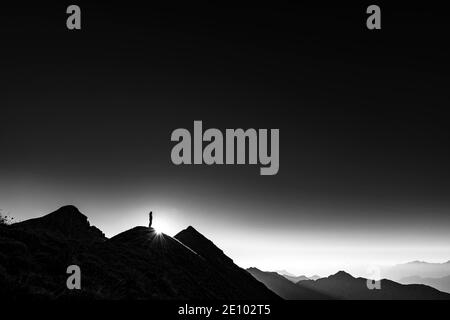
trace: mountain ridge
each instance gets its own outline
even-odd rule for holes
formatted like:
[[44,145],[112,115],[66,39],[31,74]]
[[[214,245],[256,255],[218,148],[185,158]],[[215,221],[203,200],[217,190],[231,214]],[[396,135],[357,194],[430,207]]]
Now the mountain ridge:
[[270,289],[286,300],[329,300],[334,298],[326,293],[317,292],[316,290],[308,288],[304,288],[297,285],[276,272],[268,272],[262,271],[254,267],[246,269],[250,274],[263,283]]
[[445,277],[450,275],[450,261],[439,263],[432,263],[424,261],[411,261],[406,263],[383,267],[381,269],[381,273],[384,278],[390,279],[395,281],[399,281],[404,278],[410,277],[419,276],[423,278],[440,278]]
[[438,278],[434,278],[417,276],[412,276],[403,278],[399,280],[399,283],[406,284],[421,284],[429,286],[443,292],[450,293],[450,275],[442,277]]
[[[308,300],[343,299],[450,299],[450,295],[425,285],[415,284],[404,285],[387,279],[382,279],[382,290],[367,290],[367,279],[354,277],[344,271],[314,281],[306,279],[295,283],[276,272],[265,272],[256,268],[242,269],[216,245],[193,227],[189,226],[173,237],[157,232],[152,228],[138,226],[122,232],[108,239],[101,230],[90,224],[87,217],[74,206],[69,205],[60,208],[44,216],[0,227],[0,297],[8,299],[30,298],[37,299],[120,299],[239,300],[254,300],[303,299]],[[83,275],[83,290],[69,291],[66,287],[66,268],[70,265],[79,265]],[[408,266],[422,265],[429,266],[426,262],[412,261]],[[433,268],[437,265],[447,267],[447,263],[431,264]]]
[[[230,258],[210,240],[204,236],[193,227],[189,225],[189,227],[179,232],[174,238],[178,240],[198,254],[211,264],[214,269],[226,279],[234,279],[234,281],[229,281],[229,286],[233,288],[237,288],[241,287],[241,290],[248,293],[261,291],[263,287],[267,288],[264,284],[258,281],[258,284],[247,280],[255,278],[245,270],[236,265],[231,258]],[[242,288],[242,283],[248,283],[248,285]]]
[[74,205],[67,205],[61,207],[54,211],[44,216],[15,223],[11,225],[12,228],[33,229],[39,229],[48,231],[63,237],[81,240],[98,241],[104,241],[107,239],[102,231],[95,226],[91,226],[87,217],[83,214]]
[[[280,300],[277,295],[237,266],[219,249],[209,251],[207,260],[179,240],[162,233],[158,233],[152,228],[138,226],[120,233],[109,239],[105,237],[101,231],[89,223],[87,217],[74,206],[64,206],[53,212],[44,216],[7,226],[0,226],[0,297],[4,299],[105,299],[110,300],[127,299],[175,300]],[[69,265],[78,265],[81,271],[81,290],[68,290],[66,286],[67,275],[66,270]],[[210,243],[207,248],[213,248],[214,244],[202,235],[189,229],[190,233],[199,244]],[[221,269],[213,262],[220,261]]]
[[[300,281],[295,284],[299,288],[311,290],[329,297],[331,299],[354,300],[450,300],[450,294],[445,293],[429,286],[418,284],[405,285],[386,279],[381,280],[381,290],[370,290],[367,285],[367,279],[360,277],[356,278],[344,271],[340,271],[335,274],[315,280],[308,280]],[[275,279],[272,272],[265,272],[258,270],[258,273],[252,272],[255,277],[264,283],[271,289],[284,298],[290,300],[296,300],[300,298],[295,291],[291,289],[291,284],[287,284],[279,279]]]

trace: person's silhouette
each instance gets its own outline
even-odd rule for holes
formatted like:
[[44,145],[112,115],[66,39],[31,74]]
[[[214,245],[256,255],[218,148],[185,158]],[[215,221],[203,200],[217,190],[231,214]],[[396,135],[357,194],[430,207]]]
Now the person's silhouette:
[[152,211],[150,211],[149,216],[149,228],[153,227],[152,226],[152,219],[153,221],[152,215]]

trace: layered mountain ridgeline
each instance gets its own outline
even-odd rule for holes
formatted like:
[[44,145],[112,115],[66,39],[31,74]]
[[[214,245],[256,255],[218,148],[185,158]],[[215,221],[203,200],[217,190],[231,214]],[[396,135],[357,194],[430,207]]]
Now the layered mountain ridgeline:
[[399,280],[398,282],[404,284],[423,284],[437,289],[444,292],[450,293],[450,276],[441,277],[439,278],[435,278],[416,276],[412,276],[410,277],[406,277]]
[[[333,299],[364,300],[450,300],[450,294],[445,293],[428,286],[418,284],[404,285],[385,279],[381,280],[381,290],[369,290],[367,284],[367,279],[363,278],[355,278],[349,274],[342,271],[328,277],[315,280],[306,280],[300,281],[295,284],[275,273],[271,272],[264,272],[254,268],[247,269],[255,278],[264,283],[272,290],[285,299],[294,300],[302,299],[302,295],[298,293],[305,290],[309,290]],[[293,285],[299,289],[296,290]]]
[[311,279],[303,275],[299,276],[293,276],[285,275],[281,275],[284,277],[294,283],[296,283],[300,281],[311,280]]
[[274,272],[276,272],[292,282],[296,283],[300,281],[309,280],[316,280],[322,277],[315,275],[311,276],[307,276],[303,275],[297,276],[285,270],[278,270]]
[[[189,228],[179,234],[179,240],[145,227],[135,227],[108,240],[100,230],[90,225],[86,217],[73,206],[66,206],[41,218],[29,220],[8,226],[0,226],[0,297],[8,299],[33,298],[42,299],[210,299],[252,299],[267,300],[280,298],[261,283],[254,279],[244,270],[238,267],[216,247],[193,228]],[[78,265],[81,270],[81,290],[68,290],[66,286],[67,277],[66,270],[69,265]],[[192,250],[187,243],[191,243],[197,247]]]
[[307,277],[303,275],[297,276],[293,276],[282,274],[280,274],[284,277],[294,283],[297,283],[301,281],[310,280],[316,280],[321,278],[321,277],[316,275],[309,277]]
[[390,266],[382,268],[381,272],[384,278],[387,278],[396,281],[398,281],[404,278],[410,277],[435,278],[441,278],[445,277],[450,276],[450,261],[445,262],[441,263],[432,263],[421,261],[413,261],[407,263]]
[[339,299],[362,300],[450,300],[450,294],[445,293],[428,286],[418,284],[404,285],[385,279],[381,280],[381,290],[369,290],[367,284],[367,279],[363,278],[356,278],[347,273],[341,271],[326,278],[319,279],[315,281],[303,281],[296,284],[305,288],[309,288],[330,295]]
[[439,263],[433,263],[421,261],[413,261],[411,262],[385,267],[381,270],[383,277],[393,280],[402,284],[423,284],[445,292],[450,293],[450,261]]
[[288,300],[325,300],[332,299],[333,297],[325,293],[320,292],[316,290],[305,287],[299,286],[276,272],[265,272],[260,270],[256,268],[250,268],[246,270],[258,280],[265,284],[266,286],[281,297]]

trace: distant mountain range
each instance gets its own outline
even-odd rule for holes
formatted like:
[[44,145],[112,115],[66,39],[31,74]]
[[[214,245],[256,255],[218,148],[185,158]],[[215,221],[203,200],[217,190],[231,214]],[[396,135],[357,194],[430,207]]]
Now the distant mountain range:
[[413,261],[406,263],[382,268],[381,273],[383,278],[387,278],[396,281],[406,278],[411,277],[436,278],[440,278],[450,276],[450,261],[442,263],[431,263],[420,261]]
[[406,284],[422,284],[430,286],[444,292],[450,293],[450,274],[449,276],[438,278],[425,278],[418,276],[416,276],[406,277],[399,280],[399,283]]
[[[0,298],[8,299],[153,299],[264,300],[280,300],[278,296],[244,270],[238,267],[212,243],[191,227],[181,232],[174,238],[145,227],[137,227],[107,239],[100,230],[90,225],[87,218],[72,206],[66,206],[41,218],[29,220],[9,226],[0,226]],[[81,268],[82,290],[68,290],[66,286],[66,268],[73,263]]]
[[[439,263],[432,263],[421,261],[412,261],[407,263],[384,267],[381,268],[381,274],[383,278],[395,281],[401,284],[423,284],[434,288],[444,292],[450,293],[450,261]],[[297,276],[284,270],[275,271],[294,283],[296,283],[300,281],[320,279],[322,277],[317,276],[307,277],[303,275]]]
[[315,280],[308,280],[300,281],[295,284],[275,272],[266,272],[253,268],[249,268],[248,271],[257,279],[265,284],[270,289],[285,299],[292,300],[305,299],[305,297],[313,297],[313,299],[337,299],[360,300],[450,300],[450,294],[445,293],[431,287],[419,284],[403,285],[390,280],[383,279],[381,282],[381,290],[369,290],[367,286],[367,279],[363,278],[355,278],[349,274],[342,271],[328,277]]
[[276,272],[265,272],[260,270],[256,268],[249,268],[246,270],[258,280],[263,283],[271,290],[277,294],[284,299],[289,300],[329,300],[334,298],[324,293],[317,292],[316,290],[300,286],[287,279],[283,276]]
[[284,277],[294,283],[296,283],[300,281],[309,280],[316,280],[321,278],[320,276],[316,275],[315,275],[308,277],[303,275],[297,276],[288,272],[285,270],[277,270],[279,271],[274,271],[276,272]]

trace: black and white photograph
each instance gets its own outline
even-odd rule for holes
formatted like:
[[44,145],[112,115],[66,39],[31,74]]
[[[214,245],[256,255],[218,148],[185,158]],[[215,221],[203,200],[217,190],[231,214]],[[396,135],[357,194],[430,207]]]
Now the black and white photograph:
[[348,309],[361,302],[364,308],[382,309],[386,300],[415,300],[404,307],[420,309],[424,301],[450,301],[450,21],[444,3],[384,2],[181,2],[59,2],[37,1],[0,4],[0,304],[26,310],[27,304],[43,310],[57,305],[75,309],[90,305],[162,312],[161,319],[269,319],[283,313],[283,319],[298,319],[300,310]]

